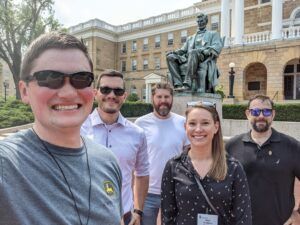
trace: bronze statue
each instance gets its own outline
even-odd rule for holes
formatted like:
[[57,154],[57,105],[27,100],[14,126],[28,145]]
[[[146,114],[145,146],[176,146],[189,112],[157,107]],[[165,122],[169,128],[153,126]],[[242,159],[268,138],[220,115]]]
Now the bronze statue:
[[215,93],[215,87],[218,83],[219,71],[216,65],[216,60],[220,53],[223,47],[223,41],[218,33],[214,31],[209,31],[205,29],[208,22],[208,18],[206,14],[200,13],[197,17],[197,21],[199,29],[198,32],[188,38],[184,45],[180,49],[166,53],[167,63],[174,89],[179,91],[190,90],[202,93]]

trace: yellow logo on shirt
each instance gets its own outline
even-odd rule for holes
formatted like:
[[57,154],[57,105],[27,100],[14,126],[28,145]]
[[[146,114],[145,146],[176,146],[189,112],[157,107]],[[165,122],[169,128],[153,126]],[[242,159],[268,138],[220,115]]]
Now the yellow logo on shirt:
[[111,181],[104,181],[103,186],[104,184],[104,189],[107,194],[107,195],[111,196],[114,195],[115,191],[113,185]]

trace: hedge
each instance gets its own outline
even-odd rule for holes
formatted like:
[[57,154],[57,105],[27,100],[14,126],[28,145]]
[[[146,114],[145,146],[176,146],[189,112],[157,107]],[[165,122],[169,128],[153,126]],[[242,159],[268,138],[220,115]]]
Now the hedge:
[[[151,104],[137,101],[139,102],[125,102],[122,106],[120,111],[124,117],[138,117],[149,113],[153,111],[153,108]],[[97,107],[98,103],[96,102],[94,102],[93,108]]]
[[30,106],[26,105],[23,103],[21,101],[9,98],[6,102],[2,100],[0,100],[0,128],[3,128],[16,126],[25,124],[32,123],[34,119],[33,116]]
[[[283,121],[300,122],[300,103],[290,103],[288,104],[275,104],[274,110],[275,109],[276,110],[275,121]],[[246,104],[242,104],[230,105],[224,104],[222,110],[224,120],[225,119],[246,119],[245,112],[246,108],[247,110],[247,106]]]
[[[9,99],[5,102],[0,99],[0,129],[8,127],[16,126],[33,122],[34,118],[31,110],[29,106],[22,103],[21,101],[13,99]],[[275,118],[276,121],[285,121],[300,122],[300,103],[291,103],[287,104],[275,104],[276,115]],[[137,101],[139,102],[125,102],[121,109],[121,113],[126,117],[138,117],[144,115],[153,111],[153,108],[151,104]],[[243,104],[228,105],[224,104],[223,107],[223,119],[246,119],[245,112],[247,105]],[[97,103],[94,101],[94,108],[97,107]]]

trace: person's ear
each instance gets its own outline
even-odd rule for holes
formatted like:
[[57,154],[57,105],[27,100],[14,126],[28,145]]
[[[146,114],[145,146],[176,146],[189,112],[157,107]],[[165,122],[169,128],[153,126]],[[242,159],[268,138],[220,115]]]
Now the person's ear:
[[29,91],[29,87],[27,83],[25,81],[21,80],[18,85],[19,85],[19,89],[21,97],[23,103],[28,104],[30,104]]
[[249,109],[247,109],[245,110],[245,114],[247,118],[248,120],[250,116],[250,112]]
[[128,96],[128,94],[125,90],[124,97],[123,95],[124,98],[124,102]]
[[218,121],[216,121],[214,125],[215,126],[215,130],[214,134],[216,134],[218,131],[220,127],[220,122]]
[[272,109],[272,120],[274,120],[276,114],[274,109]]

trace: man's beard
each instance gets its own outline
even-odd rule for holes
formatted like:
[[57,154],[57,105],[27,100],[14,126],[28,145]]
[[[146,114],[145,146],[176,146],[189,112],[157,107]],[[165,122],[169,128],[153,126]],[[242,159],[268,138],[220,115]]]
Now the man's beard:
[[[267,122],[269,121],[264,120],[262,121],[255,121],[251,123],[253,128],[256,132],[261,133],[268,131],[270,127],[271,123]],[[259,125],[258,127],[257,123],[259,122],[265,122],[265,125]]]
[[[172,103],[168,104],[170,103],[164,103],[159,105],[155,104],[153,106],[155,110],[158,114],[159,115],[162,117],[165,117],[169,115],[167,114],[169,114],[172,107]],[[166,106],[162,108],[161,107],[161,106]]]
[[[114,114],[117,113],[120,109],[119,105],[116,109],[115,107],[113,108],[105,106],[105,105],[104,103],[108,101],[105,99],[103,99],[103,102],[101,107],[100,105],[101,110],[106,113],[110,114]],[[115,99],[114,101],[117,105],[118,104],[121,102]]]

